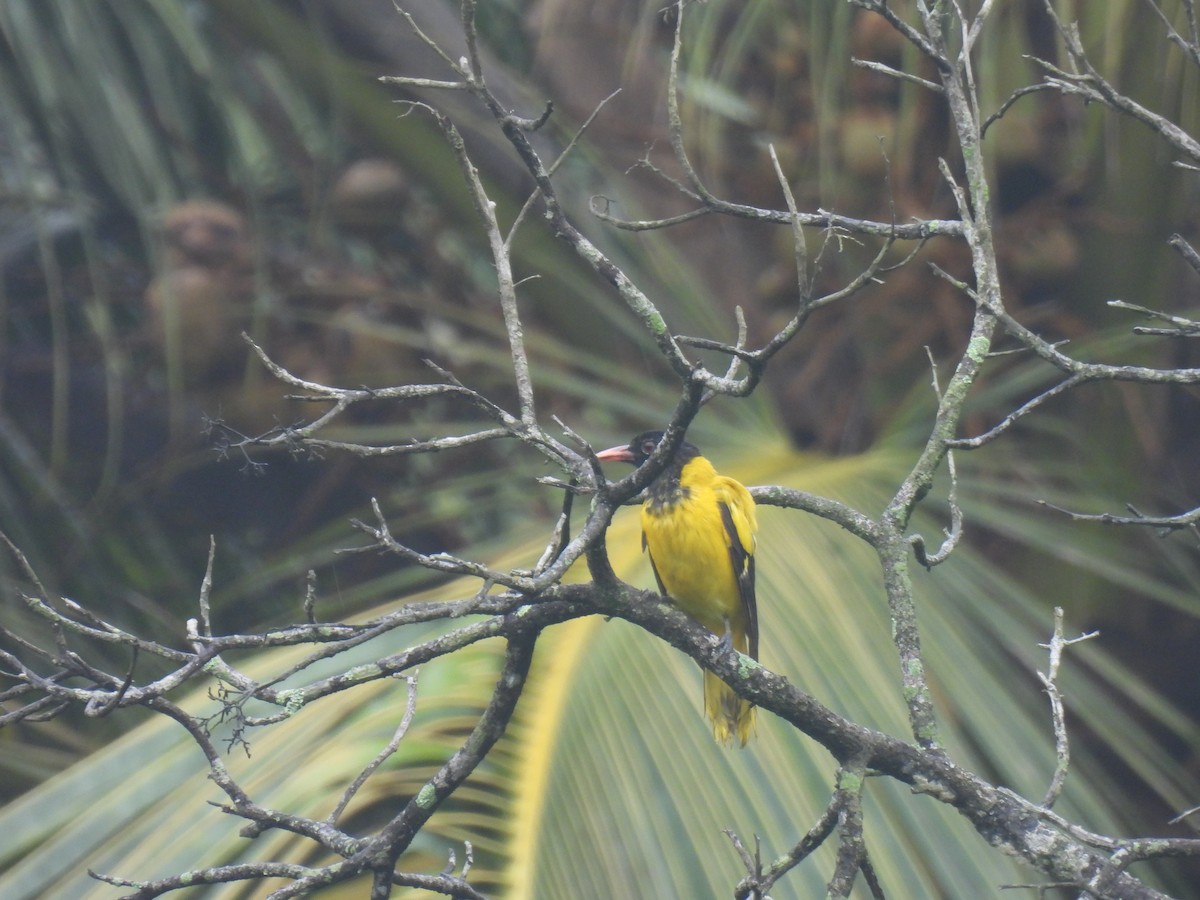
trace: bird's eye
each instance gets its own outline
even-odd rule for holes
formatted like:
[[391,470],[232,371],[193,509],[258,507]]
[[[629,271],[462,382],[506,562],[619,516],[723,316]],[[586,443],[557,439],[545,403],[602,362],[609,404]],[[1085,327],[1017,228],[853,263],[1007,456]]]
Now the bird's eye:
[[651,455],[657,447],[657,442],[650,440],[645,440],[642,444],[642,452],[647,456]]

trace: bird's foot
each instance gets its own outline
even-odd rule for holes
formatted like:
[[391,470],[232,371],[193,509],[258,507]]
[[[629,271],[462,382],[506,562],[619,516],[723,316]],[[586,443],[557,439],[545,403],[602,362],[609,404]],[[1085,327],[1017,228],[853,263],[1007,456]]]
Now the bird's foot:
[[718,645],[720,652],[723,654],[733,651],[733,633],[726,622],[726,627]]

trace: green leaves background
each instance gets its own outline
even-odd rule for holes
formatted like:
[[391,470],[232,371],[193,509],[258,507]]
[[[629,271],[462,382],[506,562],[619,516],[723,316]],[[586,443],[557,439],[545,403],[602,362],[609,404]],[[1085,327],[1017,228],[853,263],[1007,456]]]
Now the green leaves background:
[[[112,275],[107,210],[132,220],[125,251],[151,264],[156,211],[198,190],[244,197],[261,217],[311,250],[365,254],[328,233],[320,216],[321,181],[358,146],[397,155],[445,217],[457,260],[471,257],[473,227],[437,141],[340,56],[318,16],[294,18],[281,4],[257,3],[252,13],[167,1],[108,5],[9,2],[2,8],[4,101],[23,168],[5,180],[27,192],[5,211],[36,236],[56,209],[73,216],[90,285],[46,294],[43,318],[6,306],[7,324],[34,321],[51,369],[48,430],[6,414],[0,434],[0,520],[54,588],[175,640],[195,605],[207,535],[177,533],[150,491],[113,461],[85,484],[71,468],[79,404],[69,386],[83,347],[99,360],[112,399],[128,394],[136,352],[104,335],[124,333]],[[738,753],[714,747],[701,716],[697,667],[624,622],[586,619],[547,632],[512,731],[401,862],[414,871],[438,872],[466,840],[474,846],[473,884],[510,897],[706,896],[728,892],[741,873],[725,827],[772,859],[804,834],[832,789],[833,764],[818,746],[763,715],[754,745]],[[1135,449],[1114,440],[1114,459],[1096,463],[1084,413],[1052,412],[1002,445],[959,458],[968,535],[949,563],[915,576],[927,661],[950,751],[966,765],[1031,797],[1043,794],[1054,763],[1047,705],[1036,679],[1055,604],[1065,607],[1069,634],[1151,608],[1195,621],[1193,549],[1184,541],[1070,525],[1034,505],[1038,498],[1086,509],[1138,494],[1137,480],[1101,481],[1096,471],[1136,469]],[[174,724],[119,716],[97,723],[81,719],[0,733],[10,801],[0,812],[0,893],[7,897],[114,895],[87,877],[87,868],[139,879],[243,859],[307,859],[308,848],[280,833],[241,839],[236,822],[213,808],[201,756]],[[901,736],[907,732],[878,572],[870,554],[832,525],[792,511],[764,509],[760,570],[765,662],[846,716]],[[1075,760],[1060,811],[1100,833],[1159,831],[1164,811],[1191,807],[1200,791],[1175,748],[1196,746],[1196,721],[1114,657],[1107,627],[1099,639],[1070,649],[1062,674]],[[603,445],[663,419],[674,398],[645,340],[551,238],[531,231],[520,247],[528,284],[528,335],[542,406]],[[770,386],[749,402],[714,404],[697,421],[692,439],[743,482],[795,486],[877,512],[915,454],[930,407],[927,363],[918,341],[865,348],[868,369],[884,356],[903,357],[910,377],[885,379],[867,401],[874,438],[866,449],[837,456],[792,450],[796,411]],[[526,565],[538,556],[559,501],[537,461],[503,448],[482,458],[384,468],[369,485],[405,530],[500,565]],[[368,616],[417,596],[465,596],[477,588],[391,567],[351,568],[333,552],[356,541],[344,520],[364,507],[360,495],[285,546],[263,547],[235,535],[218,542],[218,618],[247,628],[296,618],[305,570],[319,569],[323,616]],[[250,758],[235,747],[228,757],[255,799],[299,815],[327,816],[346,785],[391,736],[404,709],[404,684],[387,681],[329,699],[250,739]],[[938,804],[881,782],[867,788],[867,841],[885,882],[912,896],[969,896],[1030,877]],[[346,815],[363,830],[395,811],[464,738],[496,679],[501,646],[485,642],[420,670],[418,715],[398,754],[368,782]],[[773,25],[847,28],[851,19],[820,4],[747,3],[733,42],[709,45],[734,7],[714,1],[701,11],[691,66],[713,76],[686,96],[714,167],[731,123],[741,122],[739,66]],[[680,332],[730,336],[729,300],[712,295],[673,239],[617,243],[612,251],[658,289]],[[474,383],[505,390],[506,358],[496,309],[444,295],[388,302],[455,327]],[[1034,365],[998,362],[972,420],[988,424],[1047,376]],[[386,441],[471,422],[434,409],[402,421],[369,420],[346,427],[340,437]],[[641,587],[652,583],[640,554],[633,512],[616,521],[608,540],[619,573]],[[332,662],[340,669],[418,642],[451,624],[398,631]],[[428,318],[377,330],[399,360],[428,353]],[[807,897],[821,891],[830,860],[820,854],[776,886],[775,897]],[[581,211],[588,191],[621,178],[585,156],[570,173]],[[276,322],[333,327],[333,316],[281,306],[263,314]],[[26,629],[12,571],[5,572],[4,627]],[[195,444],[157,469],[157,478],[207,465]],[[840,94],[833,42],[821,93],[831,123]],[[69,251],[43,237],[34,255],[44,270],[73,263]],[[279,670],[295,655],[282,652],[235,660],[253,674]],[[934,542],[948,518],[935,498],[915,527]],[[109,404],[109,447],[127,423],[117,400]],[[524,199],[497,167],[497,194],[512,206]],[[1165,866],[1149,877],[1180,890],[1187,878]],[[489,273],[477,266],[467,284],[486,299]],[[1003,18],[999,49],[1021,41],[1016,25]],[[295,51],[303,40],[321,48],[320,65]],[[79,563],[58,569],[66,534]],[[1126,423],[1113,402],[1093,422]],[[227,888],[204,896],[255,896],[258,889]],[[780,360],[781,379],[808,360]],[[816,180],[830,190],[843,175],[827,171]],[[226,463],[225,491],[244,485]],[[21,330],[8,329],[6,347],[23,347]],[[1096,352],[1131,352],[1115,337]],[[517,41],[492,43],[507,60]],[[186,705],[211,704],[201,690]],[[326,472],[333,460],[303,462]]]

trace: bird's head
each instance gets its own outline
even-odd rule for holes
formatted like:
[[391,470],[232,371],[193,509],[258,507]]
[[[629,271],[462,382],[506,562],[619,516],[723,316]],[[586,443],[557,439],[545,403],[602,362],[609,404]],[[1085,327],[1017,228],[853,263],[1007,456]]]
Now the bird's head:
[[[609,448],[596,454],[597,458],[602,461],[619,461],[629,463],[639,468],[660,444],[665,432],[660,430],[642,432],[636,436],[626,445]],[[700,451],[692,444],[685,442],[678,447],[675,457],[676,461],[682,464],[699,455]]]

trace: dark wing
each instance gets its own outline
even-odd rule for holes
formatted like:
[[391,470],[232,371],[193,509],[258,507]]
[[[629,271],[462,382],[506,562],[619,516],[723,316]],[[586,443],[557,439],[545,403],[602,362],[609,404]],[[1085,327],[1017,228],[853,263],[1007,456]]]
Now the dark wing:
[[737,580],[742,606],[745,613],[749,655],[754,659],[758,659],[759,634],[755,585],[755,563],[753,554],[747,550],[736,524],[729,504],[721,500],[718,504],[728,539],[729,555]]
[[648,552],[646,536],[643,530],[642,537],[642,546],[643,552],[646,552],[651,564],[653,573],[660,592],[664,597],[669,596],[667,591],[660,576],[652,554]]

